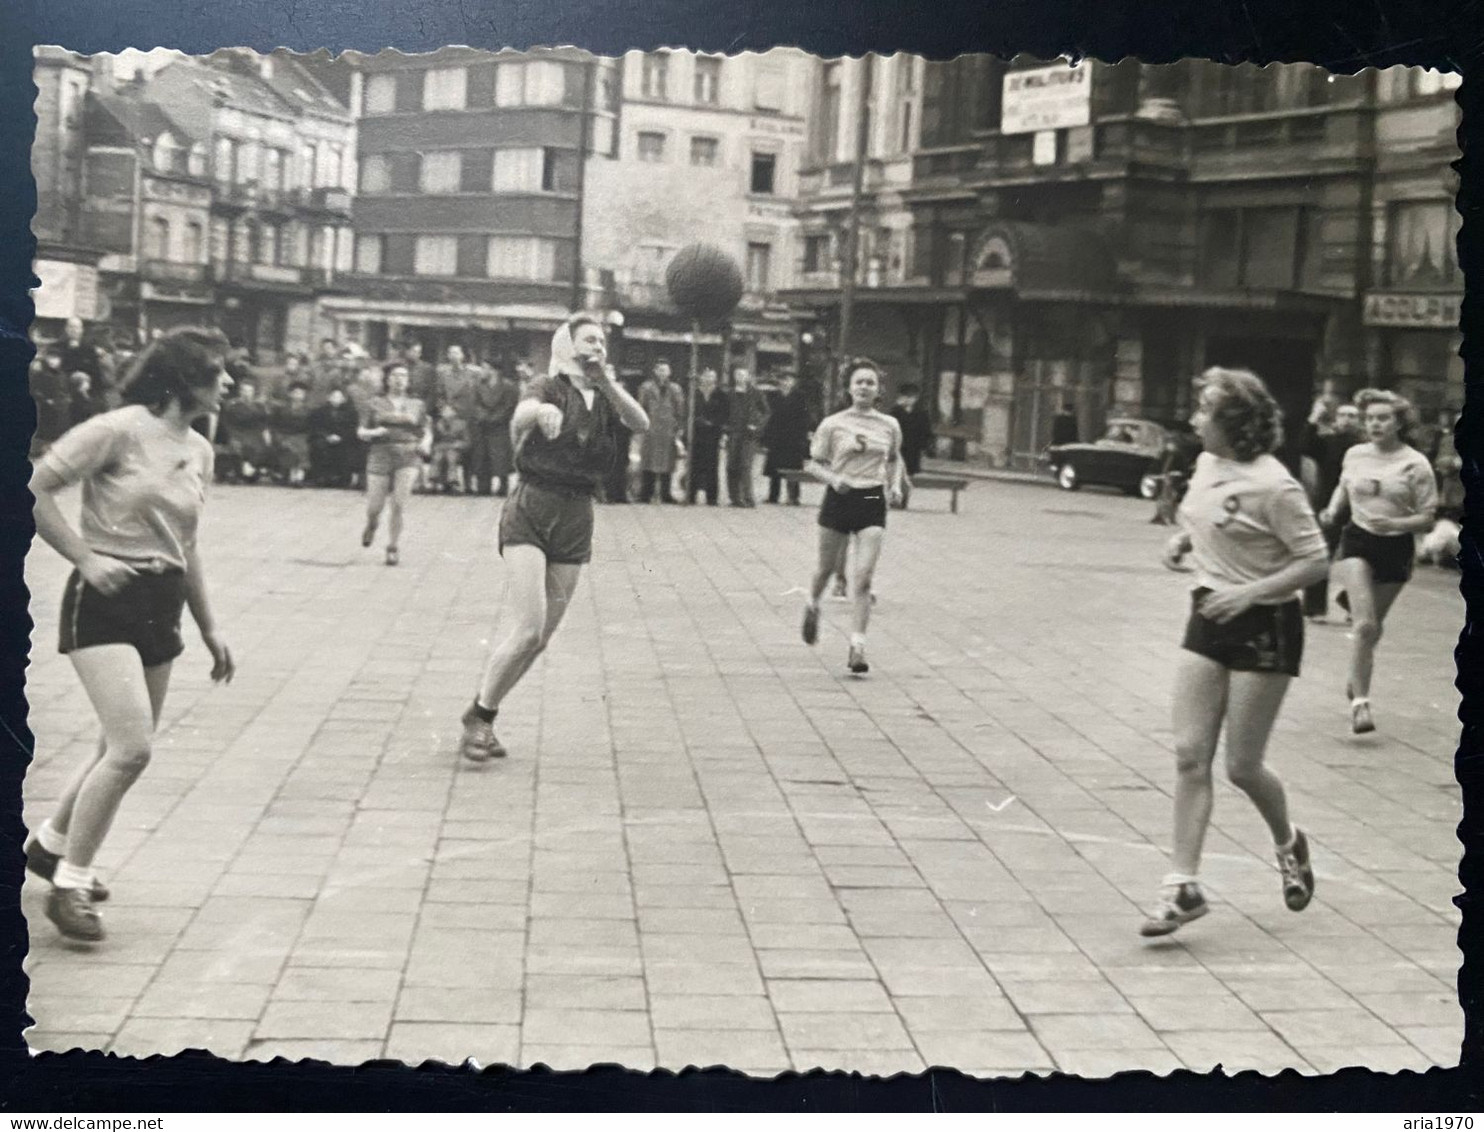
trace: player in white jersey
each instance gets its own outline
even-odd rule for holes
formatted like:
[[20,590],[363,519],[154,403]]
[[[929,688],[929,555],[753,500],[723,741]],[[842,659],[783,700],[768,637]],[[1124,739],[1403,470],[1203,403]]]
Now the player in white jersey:
[[1303,488],[1272,454],[1281,438],[1281,412],[1259,378],[1249,372],[1212,368],[1202,376],[1199,403],[1192,421],[1205,447],[1177,513],[1182,530],[1166,545],[1165,564],[1179,570],[1187,554],[1194,559],[1196,582],[1173,694],[1173,726],[1176,760],[1172,870],[1163,883],[1158,905],[1140,929],[1144,936],[1164,936],[1209,910],[1197,876],[1213,803],[1212,764],[1224,729],[1227,777],[1254,803],[1273,835],[1286,907],[1297,912],[1309,905],[1314,889],[1307,837],[1290,823],[1284,786],[1265,764],[1266,747],[1288,686],[1300,669],[1304,624],[1299,593],[1327,570],[1327,546]]
[[866,634],[872,604],[871,583],[882,545],[888,505],[898,503],[901,493],[901,428],[896,419],[874,408],[881,389],[881,371],[868,359],[854,359],[846,368],[851,407],[826,418],[815,431],[805,471],[828,487],[818,520],[820,531],[817,566],[812,579],[803,621],[802,637],[810,646],[818,640],[819,600],[844,559],[847,548],[854,543],[850,563],[852,622],[848,662],[849,672],[860,676],[870,670],[865,656]]

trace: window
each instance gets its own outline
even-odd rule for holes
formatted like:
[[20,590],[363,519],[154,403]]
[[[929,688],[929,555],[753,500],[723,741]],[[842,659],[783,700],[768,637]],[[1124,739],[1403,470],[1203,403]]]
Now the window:
[[576,189],[577,160],[576,152],[547,146],[543,151],[541,187],[544,192],[570,192]]
[[392,113],[395,109],[396,91],[396,76],[391,73],[380,73],[369,76],[365,90],[365,115],[380,115]]
[[714,166],[718,164],[719,143],[718,139],[713,137],[698,137],[691,138],[690,145],[690,163],[694,166]]
[[168,219],[156,216],[150,219],[146,229],[146,241],[145,252],[146,258],[157,260],[168,260],[170,256],[170,224]]
[[[299,183],[306,189],[313,187],[318,156],[317,147],[313,142],[306,142],[301,145],[299,162],[300,172]],[[361,176],[362,188],[364,188],[365,164],[363,160]]]
[[259,236],[256,249],[258,262],[270,265],[278,262],[279,229],[276,224],[265,222],[259,230]]
[[461,169],[460,154],[456,151],[439,151],[422,154],[420,174],[420,191],[429,194],[454,193],[459,191],[461,183]]
[[1296,207],[1248,209],[1243,218],[1243,285],[1250,288],[1289,289],[1294,288],[1299,237],[1299,211]]
[[178,172],[180,148],[171,134],[167,131],[160,134],[155,141],[151,157],[152,164],[156,170],[163,172]]
[[668,100],[668,82],[669,58],[667,54],[646,54],[643,60],[641,71],[641,90],[643,97],[660,100]]
[[1200,277],[1203,284],[1216,289],[1231,289],[1239,286],[1241,233],[1240,214],[1238,210],[1227,209],[1208,212],[1202,215],[1199,221]]
[[1433,201],[1399,202],[1392,205],[1389,220],[1388,256],[1388,281],[1391,286],[1426,286],[1457,282],[1458,276],[1455,241],[1461,219],[1449,200]]
[[342,184],[344,151],[342,146],[332,143],[324,145],[320,148],[320,171],[315,183],[322,187],[338,187]]
[[833,163],[838,152],[841,106],[841,72],[839,63],[829,63],[824,66],[821,73],[821,87],[819,129],[816,136],[817,158],[824,163]]
[[213,217],[210,223],[210,246],[209,250],[210,258],[213,263],[224,263],[229,260],[231,248],[231,227],[226,217]]
[[771,195],[775,193],[775,182],[777,158],[776,154],[754,152],[752,156],[750,184],[750,192],[754,194]]
[[379,274],[381,270],[383,245],[383,237],[379,234],[361,234],[356,237],[355,250],[355,271],[365,274]]
[[497,106],[560,105],[566,96],[566,71],[561,63],[542,60],[537,61],[501,63],[497,66],[495,89],[495,102]]
[[257,227],[252,221],[240,221],[235,225],[232,236],[232,259],[238,263],[251,263],[256,261]]
[[260,148],[257,142],[247,141],[240,144],[237,157],[236,180],[238,184],[256,183],[260,159]]
[[464,67],[430,69],[425,72],[422,105],[424,110],[456,109],[465,109],[468,73]]
[[783,109],[783,75],[778,67],[767,64],[760,64],[755,74],[753,97],[754,109],[776,111]]
[[912,56],[902,54],[897,56],[895,61],[896,65],[897,91],[899,95],[908,95],[915,93],[917,86],[915,61]]
[[207,150],[205,144],[201,142],[197,142],[190,147],[187,159],[187,170],[190,175],[198,177],[205,175],[207,162]]
[[451,276],[455,274],[457,263],[457,238],[452,236],[438,236],[420,235],[416,237],[414,259],[414,273],[420,275]]
[[283,188],[284,160],[284,154],[280,150],[269,148],[264,150],[264,159],[263,180],[265,187],[274,190]]
[[770,244],[761,242],[749,242],[747,246],[746,275],[748,290],[754,293],[766,293],[770,290],[771,278],[771,256],[772,248]]
[[556,250],[554,241],[532,237],[518,236],[496,236],[490,238],[488,247],[487,272],[490,278],[547,281],[556,279]]
[[722,60],[718,58],[698,57],[695,60],[694,85],[694,102],[706,104],[717,104],[719,100],[719,84]]
[[234,177],[236,158],[236,144],[231,138],[219,137],[215,142],[214,165],[213,171],[216,181],[225,184],[230,184]]
[[544,168],[544,151],[540,149],[511,149],[495,150],[493,156],[493,173],[492,186],[494,192],[535,192],[541,188]]
[[201,263],[202,257],[204,232],[201,223],[194,221],[190,221],[185,224],[183,231],[182,260],[188,263]]
[[1412,93],[1419,98],[1441,93],[1448,90],[1457,89],[1461,82],[1461,75],[1455,72],[1444,72],[1430,68],[1409,68],[1412,81]]
[[829,234],[815,234],[804,237],[804,249],[802,270],[807,273],[815,273],[828,270],[830,239]]
[[359,192],[367,194],[384,193],[390,191],[390,161],[386,154],[370,154],[361,158],[360,165]]
[[900,133],[898,149],[901,153],[909,152],[912,148],[912,102],[903,102],[901,106]]
[[643,162],[659,163],[665,161],[665,134],[657,132],[643,131],[638,134],[638,151],[639,160]]

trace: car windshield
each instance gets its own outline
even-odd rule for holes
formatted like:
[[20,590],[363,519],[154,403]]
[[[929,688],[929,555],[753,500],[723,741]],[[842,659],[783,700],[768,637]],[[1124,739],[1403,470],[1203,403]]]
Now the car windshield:
[[1111,442],[1129,444],[1135,443],[1137,439],[1137,432],[1135,426],[1128,422],[1113,422],[1108,427],[1103,439]]

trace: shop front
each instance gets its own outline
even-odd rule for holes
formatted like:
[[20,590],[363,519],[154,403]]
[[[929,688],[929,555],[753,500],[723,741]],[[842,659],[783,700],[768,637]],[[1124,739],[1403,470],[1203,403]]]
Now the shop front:
[[1364,298],[1362,313],[1368,359],[1378,384],[1394,389],[1415,403],[1421,421],[1434,424],[1441,413],[1461,411],[1464,396],[1463,365],[1459,352],[1463,340],[1459,327],[1462,295],[1442,293],[1370,292]]

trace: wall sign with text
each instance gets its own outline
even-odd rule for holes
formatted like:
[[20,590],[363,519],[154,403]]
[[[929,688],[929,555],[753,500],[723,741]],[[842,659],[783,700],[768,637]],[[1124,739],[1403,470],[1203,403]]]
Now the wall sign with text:
[[1384,327],[1456,328],[1460,322],[1461,296],[1449,295],[1369,293],[1364,302],[1363,318],[1366,325]]
[[1046,67],[1009,72],[1003,78],[1001,131],[1005,134],[1019,134],[1089,125],[1090,120],[1090,98],[1092,82],[1092,67],[1086,63],[1071,64],[1060,62]]

